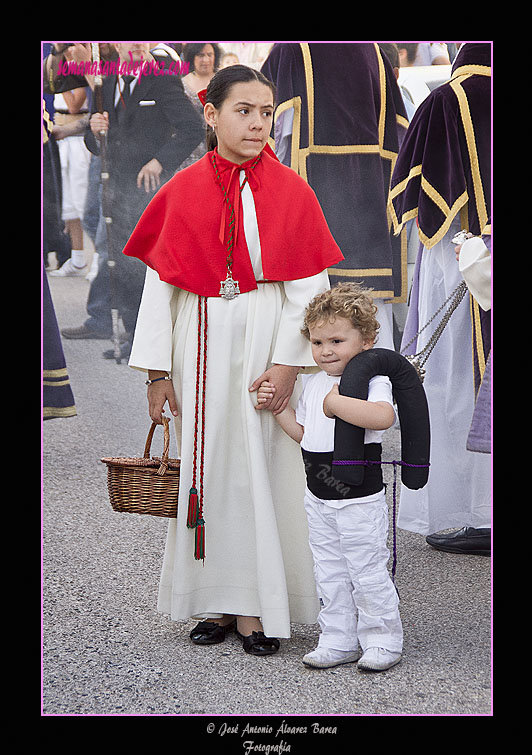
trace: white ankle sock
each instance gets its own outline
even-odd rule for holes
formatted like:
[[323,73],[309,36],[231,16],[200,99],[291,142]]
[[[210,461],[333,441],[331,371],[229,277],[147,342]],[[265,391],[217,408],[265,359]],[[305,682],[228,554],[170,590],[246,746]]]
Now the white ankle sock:
[[84,250],[74,250],[74,248],[71,252],[71,257],[72,263],[75,267],[79,268],[83,268],[85,265],[85,255]]

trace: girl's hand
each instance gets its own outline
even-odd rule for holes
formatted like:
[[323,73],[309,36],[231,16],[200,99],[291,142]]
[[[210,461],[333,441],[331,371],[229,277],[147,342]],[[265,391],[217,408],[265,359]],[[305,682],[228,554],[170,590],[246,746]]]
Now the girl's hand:
[[338,384],[335,383],[329,393],[325,397],[323,403],[323,410],[326,416],[331,419],[336,416],[335,412],[332,407],[334,403],[335,398],[340,395],[339,390]]
[[164,407],[167,401],[170,412],[174,416],[179,416],[179,410],[172,382],[171,380],[160,380],[149,385],[147,389],[148,409],[151,420],[157,424],[162,424],[162,416],[165,412]]

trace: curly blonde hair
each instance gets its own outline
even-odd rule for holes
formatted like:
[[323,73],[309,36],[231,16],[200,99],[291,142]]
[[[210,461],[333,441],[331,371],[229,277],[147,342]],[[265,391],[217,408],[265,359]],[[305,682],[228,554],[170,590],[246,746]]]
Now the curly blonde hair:
[[370,290],[357,283],[341,283],[328,290],[314,297],[306,309],[304,321],[304,327],[300,330],[304,336],[310,340],[310,329],[315,325],[341,317],[348,319],[351,323],[361,334],[365,340],[376,340],[380,326],[376,318],[377,307],[373,303],[373,299],[370,294]]

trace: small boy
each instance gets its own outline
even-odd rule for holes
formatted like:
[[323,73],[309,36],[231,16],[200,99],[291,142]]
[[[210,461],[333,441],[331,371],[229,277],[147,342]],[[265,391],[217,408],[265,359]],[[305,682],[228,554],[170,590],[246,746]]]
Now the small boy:
[[[380,326],[375,316],[377,310],[369,293],[359,285],[347,283],[339,285],[315,297],[307,308],[302,332],[310,340],[313,357],[321,372],[303,375],[303,391],[295,411],[289,406],[275,418],[287,434],[300,444],[307,473],[307,486],[304,502],[308,518],[310,545],[313,554],[316,583],[321,607],[318,619],[321,631],[318,647],[304,656],[303,663],[309,667],[326,668],[359,660],[358,669],[381,672],[401,661],[403,633],[398,609],[399,597],[387,570],[389,551],[387,547],[388,513],[380,464],[367,465],[362,486],[349,486],[334,477],[333,461],[335,417],[364,428],[365,458],[380,461],[382,433],[395,423],[391,384],[386,376],[376,376],[370,380],[367,401],[340,395],[337,385],[348,362],[360,352],[373,347]],[[272,384],[263,382],[258,392],[258,403],[268,401],[275,390]],[[358,649],[359,641],[363,652],[361,658]]]

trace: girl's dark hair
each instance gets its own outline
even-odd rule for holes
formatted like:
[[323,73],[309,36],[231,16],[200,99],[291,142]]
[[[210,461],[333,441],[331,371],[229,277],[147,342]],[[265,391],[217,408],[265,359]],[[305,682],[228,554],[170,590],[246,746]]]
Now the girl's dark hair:
[[[276,92],[274,84],[259,71],[244,65],[233,65],[220,70],[214,75],[209,84],[206,91],[205,103],[211,103],[216,109],[220,108],[227,97],[233,85],[246,82],[257,81],[269,87],[275,101],[275,96]],[[211,127],[207,126],[207,133],[206,140],[208,152],[216,147],[217,143],[216,135]]]
[[214,72],[218,70],[222,53],[221,49],[217,43],[207,42],[203,42],[201,43],[188,43],[183,46],[182,57],[184,61],[190,63],[190,72],[194,71],[194,60],[195,56],[200,54],[205,46],[209,44],[213,47],[214,53]]

